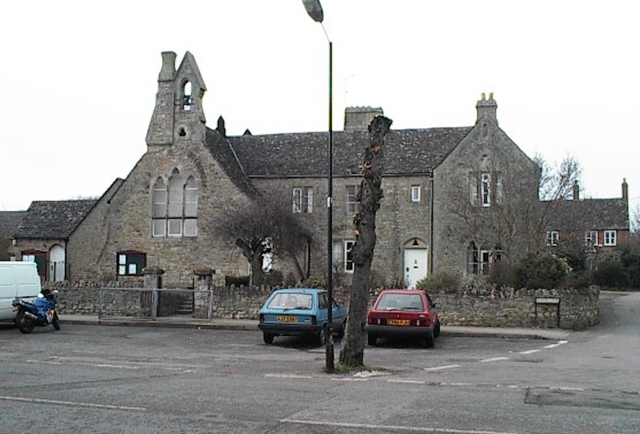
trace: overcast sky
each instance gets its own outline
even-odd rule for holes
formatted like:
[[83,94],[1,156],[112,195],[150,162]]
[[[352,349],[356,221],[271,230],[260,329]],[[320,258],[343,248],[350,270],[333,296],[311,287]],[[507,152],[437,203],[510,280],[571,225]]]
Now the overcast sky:
[[[215,127],[218,116],[224,116],[228,135],[241,135],[247,127],[253,134],[326,131],[328,122],[328,42],[322,27],[307,15],[300,0],[293,0],[121,1],[22,0],[1,2],[0,135],[0,211],[25,210],[33,200],[58,200],[100,196],[117,177],[125,178],[146,149],[145,136],[155,101],[162,51],[176,51],[179,63],[187,50],[195,56],[208,90],[203,101],[209,127]],[[569,156],[577,158],[583,169],[583,197],[620,198],[623,178],[628,180],[633,212],[640,202],[640,49],[640,4],[636,1],[551,1],[322,0],[326,31],[334,45],[334,130],[342,129],[344,106],[382,106],[394,129],[471,126],[476,120],[475,104],[483,92],[495,94],[500,127],[531,157],[540,154],[552,165]]]

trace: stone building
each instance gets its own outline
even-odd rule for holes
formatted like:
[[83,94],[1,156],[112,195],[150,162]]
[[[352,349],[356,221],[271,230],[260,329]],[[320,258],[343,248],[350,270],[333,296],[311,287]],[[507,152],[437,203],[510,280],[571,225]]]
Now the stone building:
[[[257,135],[227,136],[222,116],[214,129],[207,126],[202,101],[206,87],[193,55],[187,52],[176,69],[176,53],[164,51],[158,82],[158,92],[146,139],[147,149],[126,179],[117,179],[73,226],[73,230],[60,236],[65,255],[67,280],[137,280],[146,266],[163,269],[166,284],[189,285],[195,269],[212,269],[219,284],[225,276],[248,275],[248,263],[233,240],[224,238],[213,229],[217,220],[228,211],[237,208],[266,192],[286,198],[292,209],[313,232],[313,241],[299,259],[307,276],[321,278],[326,275],[327,253],[327,132]],[[498,126],[496,101],[483,95],[477,106],[476,124],[465,127],[392,130],[385,139],[383,188],[384,196],[377,218],[377,243],[372,271],[379,284],[411,286],[429,274],[447,271],[464,274],[486,272],[493,262],[520,257],[544,241],[544,234],[535,233],[530,222],[537,217],[539,169]],[[355,240],[351,220],[356,207],[356,193],[360,183],[363,151],[368,142],[367,127],[371,117],[383,113],[381,108],[356,107],[345,110],[345,128],[333,135],[333,262],[347,276],[354,271],[349,252]],[[25,231],[12,253],[20,258],[30,238]],[[282,259],[273,266],[286,274],[292,267]]]

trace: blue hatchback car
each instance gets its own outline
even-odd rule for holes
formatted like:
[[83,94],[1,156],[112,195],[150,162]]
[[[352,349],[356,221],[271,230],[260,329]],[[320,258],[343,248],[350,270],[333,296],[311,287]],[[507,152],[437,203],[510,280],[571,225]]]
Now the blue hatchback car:
[[[290,288],[275,290],[267,300],[260,311],[258,327],[263,331],[263,339],[266,344],[272,344],[275,336],[311,336],[322,345],[325,341],[325,326],[328,320],[328,292],[323,289]],[[344,306],[337,304],[334,299],[332,310],[332,329],[335,334],[343,336],[346,324],[347,311]]]

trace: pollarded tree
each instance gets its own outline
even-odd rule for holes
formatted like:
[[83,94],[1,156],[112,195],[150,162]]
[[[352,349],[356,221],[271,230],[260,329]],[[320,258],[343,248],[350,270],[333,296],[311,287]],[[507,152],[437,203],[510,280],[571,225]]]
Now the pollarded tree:
[[341,364],[351,367],[355,367],[364,365],[365,329],[369,292],[371,285],[371,269],[376,241],[376,216],[383,194],[381,187],[384,137],[388,133],[392,121],[384,116],[375,116],[369,126],[369,146],[365,149],[363,164],[363,178],[357,195],[358,209],[354,217],[356,241],[352,249],[353,260],[355,267],[349,295],[349,307],[346,331],[343,340],[339,359]]
[[308,247],[312,240],[311,233],[297,217],[292,213],[290,204],[284,204],[282,200],[271,197],[262,196],[256,200],[249,202],[243,206],[230,211],[217,221],[214,229],[223,236],[235,239],[236,245],[240,247],[251,268],[250,284],[256,286],[262,285],[264,278],[263,266],[264,254],[269,253],[276,257],[291,261],[299,281],[306,279],[299,262],[297,254]]

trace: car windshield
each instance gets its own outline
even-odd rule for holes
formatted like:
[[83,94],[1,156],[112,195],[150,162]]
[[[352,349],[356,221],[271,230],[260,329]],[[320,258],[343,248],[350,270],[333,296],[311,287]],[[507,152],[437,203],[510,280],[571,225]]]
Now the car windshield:
[[311,294],[291,293],[280,293],[275,295],[269,303],[267,307],[271,309],[284,309],[282,310],[292,309],[311,310],[312,306],[313,298]]
[[419,294],[405,294],[389,293],[387,294],[383,294],[378,304],[377,308],[380,310],[413,310],[420,311],[424,309],[422,298]]

